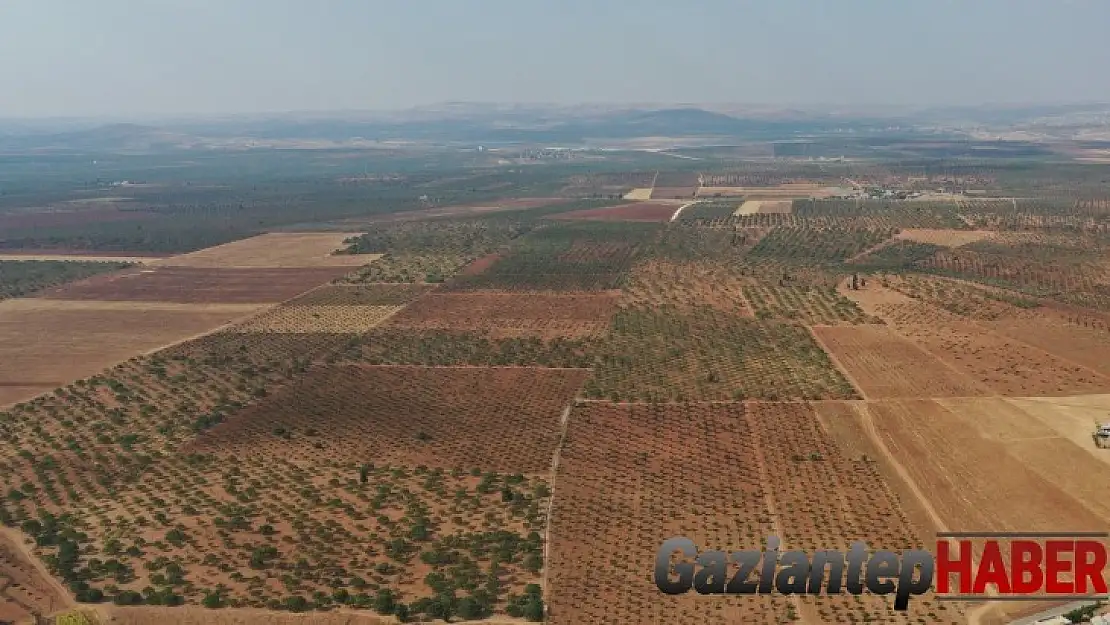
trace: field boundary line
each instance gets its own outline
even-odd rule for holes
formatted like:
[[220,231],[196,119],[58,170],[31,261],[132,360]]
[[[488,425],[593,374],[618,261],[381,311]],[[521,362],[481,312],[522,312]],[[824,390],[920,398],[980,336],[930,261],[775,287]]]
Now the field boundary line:
[[850,382],[863,400],[873,400],[866,394],[859,383],[848,371],[846,367],[837,356],[810,326],[804,326],[811,337],[816,343],[826,354],[835,367],[839,370],[846,380]]
[[548,580],[551,567],[550,559],[552,518],[554,507],[558,466],[569,428],[570,415],[577,401],[572,399],[565,407],[560,418],[560,437],[554,451],[551,465],[550,486],[550,494],[546,514],[544,533],[544,570],[541,582],[544,595],[544,606],[545,616],[549,616],[550,604],[550,589]]

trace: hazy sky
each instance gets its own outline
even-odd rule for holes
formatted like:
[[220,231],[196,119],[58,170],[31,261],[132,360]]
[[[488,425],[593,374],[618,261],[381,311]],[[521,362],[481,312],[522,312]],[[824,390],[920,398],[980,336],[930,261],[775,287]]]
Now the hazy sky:
[[1088,0],[497,0],[0,0],[0,116],[108,115],[398,108],[448,101],[549,102],[688,102],[940,104],[1020,102],[1110,101],[1110,0]]

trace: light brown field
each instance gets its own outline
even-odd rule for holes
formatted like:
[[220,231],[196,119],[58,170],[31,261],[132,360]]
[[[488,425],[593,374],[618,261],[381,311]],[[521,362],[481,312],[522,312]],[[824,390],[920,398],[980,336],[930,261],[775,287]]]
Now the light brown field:
[[992,390],[994,394],[1010,396],[1055,396],[1110,392],[1110,379],[1082,365],[1062,359],[1046,351],[989,331],[983,325],[968,321],[943,321],[930,324],[899,325],[898,332],[908,337],[935,357],[966,377]]
[[887,326],[869,325],[862,326],[814,327],[814,333],[868,399],[903,397],[935,397],[991,395],[989,391],[962,376],[928,353]]
[[231,330],[238,332],[310,333],[314,332],[335,333],[359,333],[368,331],[379,325],[404,306],[344,305],[308,305],[306,306],[280,306],[273,308],[234,326]]
[[64,385],[76,379],[94,374],[106,367],[134,356],[212,330],[241,318],[259,307],[216,305],[193,305],[80,302],[12,299],[0,303],[0,383],[18,386]]
[[759,213],[762,202],[757,200],[746,200],[734,211],[733,215],[736,216],[753,215]]
[[908,240],[916,242],[951,247],[957,247],[979,241],[996,237],[998,233],[990,231],[974,231],[908,228],[896,235],[896,239]]
[[1103,330],[1074,324],[1067,321],[1066,316],[1054,311],[1038,310],[1027,318],[1001,320],[983,323],[993,331],[1012,339],[1018,340],[1062,358],[1089,368],[1106,376],[1110,376],[1110,334]]
[[[982,403],[965,417],[932,400],[874,402],[867,406],[875,432],[892,455],[898,459],[914,484],[929,496],[929,503],[951,530],[1000,531],[1107,531],[1107,522],[1057,484],[1038,473],[1033,466],[1058,474],[1061,469],[1045,467],[1053,461],[1065,461],[1051,453],[1062,449],[1045,446],[1045,452],[1038,452],[1017,440],[1002,441],[999,436],[1021,437],[1006,430],[1006,423],[975,425],[975,418],[984,414]],[[1072,445],[1062,450],[1072,456],[1071,461],[1104,473],[1095,460]],[[1031,440],[1039,437],[1031,436],[1026,441],[1043,443],[1054,439]],[[1049,453],[1042,457],[1026,457],[1031,453]],[[992,431],[986,437],[982,430]],[[956,404],[957,411],[965,407]]]
[[359,236],[359,233],[270,233],[162,260],[151,264],[159,266],[210,268],[295,268],[318,267],[355,267],[368,264],[380,256],[367,254],[353,255],[332,255],[335,251],[344,247],[343,242],[346,238]]
[[792,210],[792,201],[772,200],[748,199],[741,204],[734,213],[735,216],[751,215],[756,214],[790,214]]
[[635,188],[624,195],[624,199],[629,200],[650,200],[652,195],[652,188]]
[[25,401],[52,390],[57,385],[22,385],[6,383],[0,385],[0,409],[6,406]]
[[1110,394],[1046,398],[1042,397],[1032,398],[1005,398],[1006,402],[1018,408],[1025,413],[1037,419],[1062,437],[1072,442],[1080,448],[1087,450],[1103,463],[1110,463],[1110,450],[1096,449],[1092,436],[1096,425],[1110,420]]

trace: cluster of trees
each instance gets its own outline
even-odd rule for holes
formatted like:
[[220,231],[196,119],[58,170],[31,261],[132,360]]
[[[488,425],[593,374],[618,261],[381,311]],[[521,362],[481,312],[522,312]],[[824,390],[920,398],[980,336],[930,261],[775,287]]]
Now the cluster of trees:
[[25,296],[42,289],[86,278],[95,275],[123,269],[131,265],[123,263],[87,262],[71,261],[0,261],[0,299]]

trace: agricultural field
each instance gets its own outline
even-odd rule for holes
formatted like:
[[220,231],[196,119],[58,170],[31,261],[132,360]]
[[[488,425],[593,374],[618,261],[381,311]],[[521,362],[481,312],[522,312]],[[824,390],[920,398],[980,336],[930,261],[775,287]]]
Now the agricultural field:
[[342,255],[334,253],[342,248],[349,235],[341,233],[270,233],[165,259],[151,264],[158,266],[222,269],[247,268],[272,268],[355,267],[369,263],[373,259],[365,256]]
[[870,200],[813,199],[809,200],[794,200],[792,214],[805,218],[819,217],[834,218],[844,223],[854,223],[881,222],[895,228],[940,229],[969,229],[969,224],[962,219],[957,205],[953,202]]
[[743,287],[743,297],[749,304],[757,319],[791,320],[811,325],[829,325],[882,323],[881,319],[865,314],[856,303],[840,294],[835,287],[799,286],[772,286],[761,284]]
[[322,453],[352,465],[369,460],[390,465],[427,467],[546,475],[560,436],[560,416],[588,371],[562,369],[450,367],[388,367],[342,364],[318,368],[279,392],[236,415],[234,419],[210,430],[189,446],[189,451],[241,457],[280,457],[309,464]]
[[258,310],[256,305],[188,305],[103,302],[71,302],[42,299],[15,299],[0,302],[0,343],[3,347],[0,363],[0,384],[7,386],[61,386],[141,353],[212,330],[240,319]]
[[777,227],[769,231],[749,252],[750,256],[794,262],[802,264],[813,263],[817,264],[842,262],[891,238],[896,233],[891,230],[879,230],[844,228],[830,228],[820,229],[788,227]]
[[969,379],[888,326],[865,325],[859,326],[819,327],[812,329],[815,335],[867,399],[906,397],[935,397],[991,395],[991,391]]
[[547,339],[537,336],[492,336],[487,332],[456,330],[427,330],[381,326],[364,335],[352,338],[337,357],[340,361],[365,363],[377,365],[472,366],[508,366],[562,368],[587,368],[592,365],[598,340],[593,338],[570,338],[558,337]]
[[897,239],[945,247],[959,247],[985,240],[991,240],[999,234],[991,231],[955,230],[913,228],[907,228],[900,231],[897,235]]
[[640,262],[635,265],[623,290],[620,302],[622,306],[650,309],[670,309],[686,311],[703,306],[708,306],[723,312],[741,316],[753,316],[743,293],[743,288],[753,283],[754,279],[741,273],[737,268],[726,263],[707,260],[684,262],[652,259]]
[[26,296],[45,289],[80,280],[96,275],[120,271],[130,267],[131,263],[117,262],[95,262],[52,260],[29,260],[0,260],[0,300],[9,298]]
[[673,202],[649,201],[645,202],[638,202],[609,207],[579,210],[550,216],[551,219],[606,221],[657,222],[666,222],[670,220],[680,205]]
[[652,224],[618,223],[588,223],[562,222],[540,228],[517,241],[490,267],[478,275],[458,276],[446,285],[447,290],[572,291],[602,291],[620,288],[639,253],[661,230]]
[[409,283],[414,284],[438,284],[453,276],[470,263],[474,259],[472,254],[440,254],[386,253],[371,263],[335,280],[339,284]]
[[566,337],[575,338],[600,335],[608,326],[609,318],[615,309],[620,292],[594,292],[520,293],[493,291],[467,291],[461,292],[429,293],[392,318],[389,323],[390,327],[429,330],[456,330],[480,332],[494,338],[538,336],[544,338]]
[[857,397],[855,389],[840,373],[804,327],[785,323],[755,321],[704,306],[685,313],[664,309],[626,307],[614,316],[610,333],[599,347],[593,374],[582,389],[587,398],[647,402],[765,399],[770,400],[801,399],[849,399]]
[[286,300],[341,276],[346,270],[342,268],[229,268],[220,269],[159,266],[146,269],[132,269],[94,277],[43,291],[36,296],[46,299],[76,301],[163,302],[189,304],[256,304],[275,303]]

